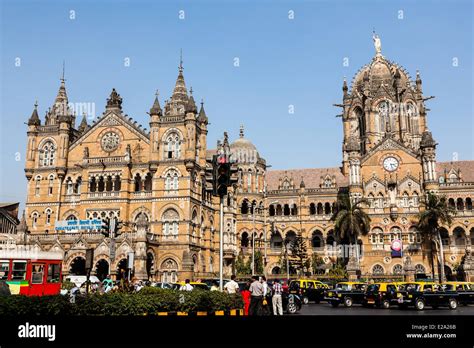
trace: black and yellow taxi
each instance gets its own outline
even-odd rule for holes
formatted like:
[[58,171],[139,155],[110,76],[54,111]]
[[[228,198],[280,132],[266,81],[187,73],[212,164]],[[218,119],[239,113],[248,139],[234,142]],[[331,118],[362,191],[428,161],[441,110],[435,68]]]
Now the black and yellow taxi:
[[444,290],[456,291],[458,294],[458,304],[468,305],[474,303],[474,283],[470,282],[450,281],[451,282],[446,282],[442,284]]
[[446,306],[453,310],[457,308],[458,304],[458,292],[446,288],[439,284],[432,282],[409,282],[399,288],[400,297],[399,298],[399,307],[404,308],[409,306],[413,306],[418,310],[424,310],[428,305],[435,309],[439,307]]
[[367,287],[367,284],[362,282],[341,282],[336,284],[334,288],[329,290],[325,290],[325,300],[329,303],[334,307],[338,307],[342,302],[345,307],[350,307],[354,304],[362,304],[364,301],[365,291]]
[[381,307],[387,309],[392,305],[396,305],[399,303],[399,299],[401,295],[398,291],[399,284],[394,282],[390,283],[384,282],[369,284],[367,287],[363,303],[366,306],[372,306]]
[[317,303],[324,299],[324,291],[330,287],[328,285],[318,280],[308,279],[298,279],[290,281],[289,286],[289,290],[290,294],[296,294],[301,297],[304,304],[308,304],[311,300]]

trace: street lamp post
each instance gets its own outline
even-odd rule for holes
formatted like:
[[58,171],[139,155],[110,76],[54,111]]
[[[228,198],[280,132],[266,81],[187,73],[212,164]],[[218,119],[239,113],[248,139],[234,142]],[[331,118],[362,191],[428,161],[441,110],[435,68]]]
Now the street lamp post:
[[255,275],[255,217],[256,203],[255,206],[252,202],[252,206],[253,224],[252,245],[252,276]]
[[289,269],[289,260],[288,255],[289,243],[286,243],[285,246],[286,256],[286,260],[287,276],[287,281],[289,282],[290,275],[288,274],[290,274]]
[[224,198],[222,195],[220,198],[220,222],[219,243],[219,285],[220,291],[223,291],[223,230],[224,226],[223,215],[223,204]]

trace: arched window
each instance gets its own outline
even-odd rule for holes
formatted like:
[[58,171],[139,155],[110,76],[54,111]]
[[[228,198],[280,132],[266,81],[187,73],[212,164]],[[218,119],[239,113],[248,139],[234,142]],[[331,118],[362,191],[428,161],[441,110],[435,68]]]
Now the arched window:
[[466,198],[466,208],[467,210],[471,210],[473,209],[472,200],[471,198]]
[[403,273],[403,266],[400,264],[396,264],[395,266],[394,264],[392,271],[394,275],[402,275]]
[[48,195],[51,196],[53,195],[54,177],[53,174],[52,176],[51,174],[48,178]]
[[178,266],[176,262],[172,259],[166,259],[162,264],[160,268],[161,272],[162,272],[161,281],[165,283],[176,283],[178,280]]
[[323,240],[322,233],[319,231],[315,231],[312,235],[312,247],[313,249],[322,248],[323,246]]
[[450,239],[448,231],[444,228],[440,228],[439,230],[442,242],[442,243],[444,246],[448,246],[450,243]]
[[241,246],[244,247],[248,247],[249,245],[249,239],[248,234],[249,233],[246,232],[242,233],[241,238]]
[[176,133],[171,133],[166,137],[164,149],[165,147],[165,159],[179,159],[181,155],[181,140],[178,134]]
[[74,190],[72,191],[76,194],[80,194],[81,193],[81,189],[82,179],[81,177],[78,177],[74,186]]
[[35,179],[35,196],[39,196],[40,194],[41,177],[39,176],[38,175]]
[[317,206],[317,213],[318,215],[322,215],[323,213],[323,207],[322,203],[318,203]]
[[[74,188],[71,178],[67,178],[66,183],[66,194],[68,195],[72,195]],[[51,183],[51,176],[50,179],[50,187],[52,186]],[[51,195],[52,192],[49,192],[49,189],[48,192]]]
[[309,207],[310,216],[311,215],[315,215],[316,213],[316,207],[314,203],[311,203]]
[[121,187],[121,177],[118,175],[115,176],[114,185],[114,190],[116,191],[120,191]]
[[285,204],[284,207],[283,212],[285,216],[289,216],[290,214],[290,209],[288,204]]
[[245,214],[244,215],[249,213],[249,207],[248,200],[246,199],[244,199],[241,206],[241,214]]
[[251,169],[248,170],[247,179],[247,185],[249,192],[252,188],[252,173]]
[[426,274],[426,268],[421,264],[416,264],[415,267],[415,273],[418,274]]
[[275,209],[274,205],[270,205],[269,208],[269,215],[271,216],[275,216]]
[[[142,189],[142,180],[140,174],[137,173],[135,176],[134,183],[134,191],[137,192],[141,191]],[[100,192],[100,189],[99,190]]]
[[383,101],[378,104],[377,109],[378,113],[376,117],[376,131],[380,133],[386,132],[389,120],[389,104],[387,101]]
[[104,192],[105,188],[105,184],[104,177],[102,176],[100,176],[97,184],[97,188],[98,192]]
[[326,243],[328,245],[333,246],[334,242],[335,244],[335,239],[333,231],[332,230],[327,234]]
[[50,225],[51,224],[51,220],[52,212],[50,208],[48,208],[48,210],[47,208],[45,212],[46,218],[46,225]]
[[163,226],[163,234],[164,238],[169,239],[175,239],[178,237],[179,219],[179,215],[177,211],[171,208],[165,211],[162,216]]
[[281,216],[282,214],[282,207],[279,203],[276,208],[276,214],[277,216]]
[[291,207],[291,215],[295,216],[296,214],[297,216],[297,212],[298,210],[296,204],[293,204]]
[[417,192],[415,192],[417,191],[413,192],[413,206],[416,207],[419,205],[419,196]]
[[329,215],[331,212],[331,207],[330,203],[326,202],[324,206],[324,213],[325,215]]
[[145,183],[144,185],[145,191],[152,191],[152,175],[149,173],[148,172],[145,178]]
[[451,208],[455,209],[456,205],[455,207],[455,202],[453,198],[449,198],[448,203],[448,204]]
[[376,208],[383,208],[384,206],[384,197],[382,193],[379,193],[377,197]]
[[54,164],[56,152],[56,149],[52,141],[47,141],[42,147],[39,151],[39,160],[40,166],[46,167],[55,165]]
[[112,191],[113,187],[113,180],[111,175],[109,175],[106,177],[105,190],[108,192]]
[[68,221],[76,221],[77,219],[77,217],[73,214],[71,214],[67,216],[66,219]]
[[271,249],[275,250],[279,250],[282,248],[283,244],[283,240],[280,233],[278,231],[274,233],[273,233],[270,239],[270,245]]
[[286,234],[285,241],[285,245],[287,245],[291,248],[293,244],[296,239],[296,233],[293,231],[288,231]]
[[409,207],[408,194],[409,193],[405,192],[403,194],[403,201],[402,206],[405,207]]
[[175,170],[172,169],[168,171],[165,177],[165,190],[169,191],[173,191],[178,190],[179,186],[179,183],[178,172]]
[[464,210],[464,203],[462,198],[458,198],[456,204],[456,208],[459,212],[460,211]]
[[417,108],[414,104],[410,102],[411,103],[407,103],[406,108],[406,120],[408,132],[414,134],[419,134],[418,119],[418,115]]
[[464,230],[460,227],[456,227],[453,232],[454,239],[456,247],[457,246],[464,246],[466,243],[466,235]]
[[90,180],[90,192],[96,192],[97,186],[96,178],[94,177],[93,176]]
[[32,227],[36,229],[37,227],[37,226],[39,215],[37,212],[33,212],[31,216],[32,218]]
[[377,227],[376,227],[372,229],[369,235],[370,242],[373,244],[383,244],[383,231],[381,228]]
[[372,274],[375,275],[383,275],[385,272],[384,267],[378,264],[375,264],[372,268]]

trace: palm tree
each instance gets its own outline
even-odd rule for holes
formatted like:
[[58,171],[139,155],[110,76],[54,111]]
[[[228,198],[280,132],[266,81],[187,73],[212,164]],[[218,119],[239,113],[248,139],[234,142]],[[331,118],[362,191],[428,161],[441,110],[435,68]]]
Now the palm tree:
[[441,282],[445,279],[444,270],[444,259],[443,244],[441,239],[440,228],[441,225],[449,225],[452,223],[452,219],[456,212],[454,208],[448,206],[447,202],[444,196],[440,197],[433,193],[428,193],[425,199],[421,202],[421,206],[424,208],[418,215],[418,223],[417,227],[423,236],[425,241],[428,241],[430,245],[430,255],[433,280],[434,278],[434,260],[433,250],[436,249],[439,253],[438,261],[440,265],[439,281]]
[[367,235],[370,229],[370,218],[366,212],[362,209],[362,204],[367,202],[363,199],[359,200],[352,200],[348,193],[339,194],[337,199],[336,206],[330,221],[334,221],[334,228],[336,239],[340,242],[348,242],[352,250],[352,243],[357,244],[358,237],[362,235]]

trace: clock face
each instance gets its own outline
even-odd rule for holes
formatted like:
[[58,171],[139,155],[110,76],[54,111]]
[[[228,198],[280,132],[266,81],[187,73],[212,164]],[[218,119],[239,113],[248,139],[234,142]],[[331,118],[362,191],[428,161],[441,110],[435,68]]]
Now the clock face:
[[393,157],[387,157],[383,162],[383,166],[385,170],[390,171],[394,171],[399,168],[399,163],[397,159]]
[[120,138],[118,134],[114,132],[108,132],[102,137],[101,141],[101,145],[104,151],[109,152],[116,150],[119,144]]

